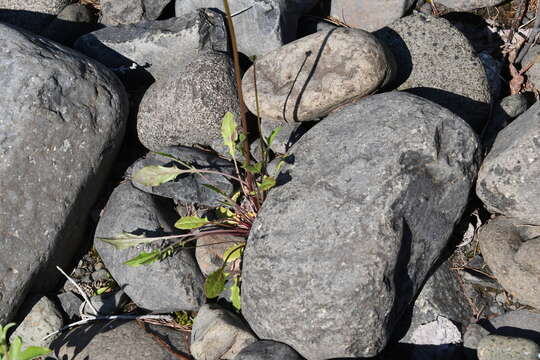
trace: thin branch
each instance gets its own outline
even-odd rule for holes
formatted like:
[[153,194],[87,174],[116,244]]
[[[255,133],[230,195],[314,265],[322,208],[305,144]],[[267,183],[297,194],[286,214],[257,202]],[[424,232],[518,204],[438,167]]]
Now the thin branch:
[[78,284],[69,276],[58,266],[55,267],[76,287],[80,294],[88,305],[96,317],[98,314],[98,312],[86,294]]

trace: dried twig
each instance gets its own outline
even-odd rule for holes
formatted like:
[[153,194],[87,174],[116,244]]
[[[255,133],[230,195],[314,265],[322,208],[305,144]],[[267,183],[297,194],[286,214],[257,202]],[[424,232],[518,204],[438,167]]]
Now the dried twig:
[[[97,310],[91,302],[87,295],[86,294],[80,286],[69,276],[58,266],[55,267],[76,287],[80,294],[83,298],[85,302],[89,304],[88,305],[96,317],[98,315],[98,311]],[[83,302],[83,304],[81,306],[85,304]]]
[[540,6],[537,6],[536,13],[536,17],[532,30],[526,43],[519,53],[516,59],[516,63],[520,63],[531,47],[536,41],[537,36],[540,31]]

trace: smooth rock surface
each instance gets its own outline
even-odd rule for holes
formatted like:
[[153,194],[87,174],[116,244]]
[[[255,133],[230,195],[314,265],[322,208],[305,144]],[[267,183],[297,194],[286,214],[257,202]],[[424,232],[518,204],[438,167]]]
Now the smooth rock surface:
[[[201,206],[214,207],[220,206],[224,197],[206,187],[203,184],[211,184],[230,196],[234,189],[232,183],[223,176],[218,174],[204,174],[204,178],[199,174],[179,176],[175,181],[166,183],[156,187],[145,186],[132,180],[132,184],[139,189],[148,193],[173,199],[174,201],[184,205],[191,204],[196,204]],[[227,174],[233,175],[234,171],[234,166],[228,161],[220,158],[211,153],[196,149],[185,147],[168,147],[159,149],[159,151],[170,155],[199,169],[223,172]],[[132,176],[145,166],[155,166],[153,165],[183,167],[170,159],[155,153],[148,153],[146,157],[135,162],[128,172]]]
[[414,3],[416,1],[410,0],[391,0],[369,1],[347,0],[332,0],[331,5],[330,15],[352,27],[362,29],[371,32],[381,28],[404,16]]
[[455,115],[424,99],[406,93],[394,92],[368,97],[331,114],[308,132],[291,150],[292,164],[283,168],[291,180],[271,191],[250,233],[243,259],[242,312],[252,328],[260,338],[283,342],[291,346],[304,357],[312,360],[346,357],[367,357],[376,355],[384,347],[400,316],[416,294],[432,266],[445,247],[455,224],[462,215],[476,174],[479,148],[477,139],[471,128]]
[[507,337],[495,335],[489,335],[480,341],[477,351],[479,360],[504,360],[508,359],[517,360],[537,360],[540,353],[540,345],[528,339]]
[[519,219],[525,224],[540,225],[540,140],[538,135],[540,131],[540,104],[536,104],[516,119],[499,133],[479,172],[476,188],[476,193],[490,212],[500,214]]
[[422,325],[415,329],[411,335],[411,343],[418,345],[434,345],[457,344],[462,341],[460,332],[456,325],[451,321],[443,317],[438,317],[436,320]]
[[110,238],[123,232],[144,233],[148,236],[161,236],[168,232],[172,232],[172,224],[177,220],[177,216],[166,211],[172,211],[172,204],[161,201],[154,196],[140,191],[127,182],[119,185],[112,193],[99,221],[96,231],[94,245],[104,263],[117,283],[132,300],[136,304],[141,308],[160,313],[184,310],[197,311],[204,299],[203,288],[203,279],[192,253],[185,251],[180,251],[172,256],[145,266],[135,267],[126,266],[124,262],[138,255],[143,251],[150,252],[165,244],[162,242],[152,243],[122,250],[116,250],[113,246],[98,240],[99,237]]
[[72,321],[76,318],[80,318],[80,307],[83,302],[80,296],[79,296],[69,291],[59,294],[57,297],[58,301],[68,320]]
[[292,348],[285,344],[267,340],[261,340],[253,343],[244,348],[233,360],[302,360],[303,358]]
[[144,146],[150,150],[156,151],[163,147],[180,145],[187,146],[200,145],[209,146],[218,151],[224,147],[221,132],[221,124],[223,116],[228,112],[237,113],[239,106],[231,61],[227,55],[216,53],[206,53],[199,56],[186,66],[186,71],[170,73],[170,80],[157,83],[150,87],[144,96],[140,105],[137,120],[137,130],[139,139]]
[[[298,16],[307,11],[316,4],[317,0],[237,0],[228,2],[232,14],[238,13],[233,20],[239,51],[249,57],[254,55],[261,56],[295,39]],[[223,0],[176,0],[175,7],[176,16],[180,16],[200,8],[213,8],[218,9],[223,13]]]
[[441,4],[454,10],[461,11],[468,11],[482,8],[487,7],[496,6],[504,2],[506,0],[438,0],[437,2]]
[[100,0],[101,11],[102,13],[101,23],[108,25],[130,24],[139,22],[142,20],[156,20],[161,14],[163,10],[172,0]]
[[491,100],[490,88],[483,65],[466,37],[447,20],[418,13],[398,20],[386,27],[375,32],[375,36],[390,48],[395,57],[398,64],[396,82],[389,87],[408,91],[432,101],[450,110],[464,119],[479,133],[489,113],[489,104]]
[[478,233],[478,239],[484,260],[502,286],[511,293],[522,303],[540,309],[540,261],[540,236],[532,239],[521,238],[517,225],[522,225],[520,221],[504,217],[497,217],[481,228]]
[[191,337],[191,355],[197,360],[207,360],[232,359],[244,348],[257,340],[237,315],[211,304],[203,305],[194,319]]
[[257,113],[254,79],[253,73],[256,68],[257,86],[261,118],[290,123],[294,122],[314,120],[325,115],[342,105],[370,94],[391,80],[395,65],[391,53],[372,35],[362,30],[345,28],[339,28],[324,32],[318,32],[286,45],[266,55],[256,62],[256,66],[249,67],[242,80],[244,99],[251,113]]
[[53,290],[62,276],[54,266],[67,268],[83,241],[87,218],[122,142],[127,114],[127,97],[121,83],[108,69],[72,50],[38,37],[15,30],[0,23],[0,72],[2,76],[2,89],[0,97],[0,187],[2,194],[0,198],[0,249],[0,323],[4,324],[17,308],[30,288],[35,292]]

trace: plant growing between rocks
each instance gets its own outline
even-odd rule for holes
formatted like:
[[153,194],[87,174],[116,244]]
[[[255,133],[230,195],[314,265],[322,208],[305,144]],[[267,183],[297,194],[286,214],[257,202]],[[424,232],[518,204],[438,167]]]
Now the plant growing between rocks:
[[7,334],[10,328],[16,325],[15,323],[8,323],[7,325],[3,326],[0,325],[0,360],[29,360],[38,358],[51,352],[51,350],[47,348],[34,346],[28,346],[24,351],[22,350],[23,342],[20,336],[16,336],[12,342],[9,341]]

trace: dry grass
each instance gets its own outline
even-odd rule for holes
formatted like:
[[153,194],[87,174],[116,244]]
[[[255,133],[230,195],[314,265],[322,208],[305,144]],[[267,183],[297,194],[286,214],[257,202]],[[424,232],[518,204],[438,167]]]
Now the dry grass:
[[80,3],[84,5],[90,6],[99,11],[101,8],[99,0],[79,0]]

